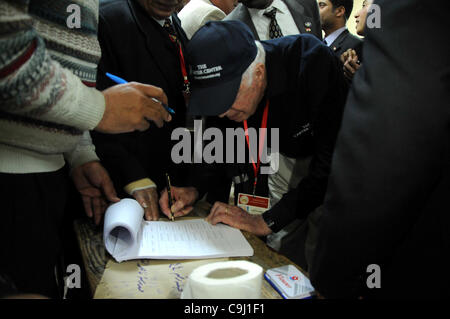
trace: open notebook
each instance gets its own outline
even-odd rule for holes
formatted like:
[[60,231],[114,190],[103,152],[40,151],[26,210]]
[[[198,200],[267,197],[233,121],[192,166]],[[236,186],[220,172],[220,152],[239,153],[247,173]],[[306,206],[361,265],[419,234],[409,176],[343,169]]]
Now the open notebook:
[[107,251],[119,262],[132,259],[196,259],[249,256],[253,256],[253,249],[239,230],[222,224],[213,226],[201,219],[170,221],[156,221],[148,222],[143,220],[144,210],[134,199],[122,199],[121,201],[110,206],[106,211],[104,225],[104,241]]

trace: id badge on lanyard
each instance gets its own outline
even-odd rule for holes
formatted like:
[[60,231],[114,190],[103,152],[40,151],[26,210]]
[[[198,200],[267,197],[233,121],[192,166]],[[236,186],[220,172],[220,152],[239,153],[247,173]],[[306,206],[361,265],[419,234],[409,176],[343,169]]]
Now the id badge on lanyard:
[[254,177],[253,190],[252,194],[238,193],[238,206],[242,208],[251,214],[261,214],[270,208],[270,200],[268,197],[256,196],[256,188],[258,180],[258,175],[260,167],[262,153],[266,136],[267,128],[268,111],[269,105],[269,100],[268,100],[265,107],[262,119],[261,128],[261,135],[259,141],[259,145],[256,164],[252,156],[251,151],[250,142],[248,132],[248,124],[246,120],[244,122],[245,135],[253,168],[254,173]]
[[243,209],[249,213],[252,214],[256,215],[264,213],[264,212],[270,208],[270,199],[267,197],[257,196],[249,194],[241,193],[239,193],[238,196],[237,206]]
[[267,100],[262,119],[261,126],[262,132],[261,130],[261,135],[259,141],[259,145],[256,164],[251,152],[250,142],[248,132],[248,125],[247,120],[244,120],[244,124],[245,134],[246,139],[249,150],[249,154],[251,159],[254,172],[254,179],[253,190],[252,194],[255,196],[258,179],[258,175],[260,167],[261,162],[261,158],[265,140],[267,129],[268,110],[269,106],[269,100]]

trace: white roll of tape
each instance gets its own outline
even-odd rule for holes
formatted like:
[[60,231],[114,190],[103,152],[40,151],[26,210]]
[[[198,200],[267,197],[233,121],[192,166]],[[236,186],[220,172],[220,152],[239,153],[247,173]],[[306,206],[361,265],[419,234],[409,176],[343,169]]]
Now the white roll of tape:
[[213,263],[201,266],[195,269],[190,275],[181,295],[181,299],[257,299],[261,298],[261,290],[263,269],[259,265],[246,261],[228,261]]

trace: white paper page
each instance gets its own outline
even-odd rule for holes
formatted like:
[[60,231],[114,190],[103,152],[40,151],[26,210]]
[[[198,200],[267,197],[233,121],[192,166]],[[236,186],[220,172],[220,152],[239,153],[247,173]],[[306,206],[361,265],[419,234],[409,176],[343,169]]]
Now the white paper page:
[[122,199],[121,201],[110,206],[105,213],[104,230],[104,243],[109,253],[118,261],[129,259],[136,255],[137,251],[139,236],[139,231],[141,227],[144,210],[135,200],[129,199]]
[[239,256],[253,256],[253,249],[239,230],[222,224],[213,226],[204,220],[200,219],[186,220],[171,222],[156,221],[152,222],[143,222],[142,230],[139,239],[140,245],[137,258],[172,259],[187,259],[228,257]]

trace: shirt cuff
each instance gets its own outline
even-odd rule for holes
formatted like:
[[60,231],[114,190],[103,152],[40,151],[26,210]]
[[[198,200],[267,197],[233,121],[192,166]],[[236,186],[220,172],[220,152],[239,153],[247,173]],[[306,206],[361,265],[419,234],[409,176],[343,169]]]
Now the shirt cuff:
[[130,195],[132,195],[132,193],[136,191],[145,189],[150,188],[156,188],[156,185],[152,180],[148,178],[144,178],[128,184],[125,186],[124,187],[124,191]]

